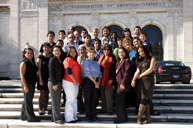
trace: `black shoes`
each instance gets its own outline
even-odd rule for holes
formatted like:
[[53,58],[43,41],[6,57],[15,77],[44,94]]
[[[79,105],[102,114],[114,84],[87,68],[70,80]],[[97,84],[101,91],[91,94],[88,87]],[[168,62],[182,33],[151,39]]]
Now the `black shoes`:
[[33,119],[35,120],[28,120],[28,122],[41,122],[41,120],[37,119]]
[[68,121],[70,122],[66,122],[69,123],[76,123],[76,121]]
[[63,121],[62,120],[58,120],[54,122],[57,124],[63,124]]

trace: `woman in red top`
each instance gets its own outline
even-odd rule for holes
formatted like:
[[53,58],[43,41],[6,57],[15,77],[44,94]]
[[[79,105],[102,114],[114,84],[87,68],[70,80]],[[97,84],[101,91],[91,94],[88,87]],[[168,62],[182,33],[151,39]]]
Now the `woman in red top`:
[[107,112],[109,116],[113,114],[113,85],[112,87],[113,81],[115,74],[116,59],[112,54],[111,55],[112,51],[111,45],[107,44],[104,44],[103,48],[103,52],[104,54],[100,56],[98,62],[100,66],[102,74],[102,79],[100,89],[102,101],[102,112]]
[[64,60],[63,65],[65,70],[65,74],[63,78],[62,85],[66,95],[65,112],[65,121],[68,123],[75,123],[77,119],[76,115],[77,111],[77,98],[78,94],[79,86],[82,82],[80,77],[81,67],[76,60],[77,60],[77,55],[78,55],[76,50],[74,46],[69,46],[68,50],[67,51],[67,58]]

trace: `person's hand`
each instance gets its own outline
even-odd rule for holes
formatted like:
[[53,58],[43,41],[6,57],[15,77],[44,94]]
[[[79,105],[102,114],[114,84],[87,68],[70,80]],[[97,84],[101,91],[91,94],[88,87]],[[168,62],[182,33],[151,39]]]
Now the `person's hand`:
[[111,80],[108,81],[111,86],[113,82],[113,81],[114,80],[109,79]]
[[56,91],[58,87],[58,85],[54,85],[53,88],[54,91]]
[[28,87],[24,87],[24,91],[25,93],[29,92],[29,91]]
[[95,88],[99,88],[100,83],[99,82],[95,82]]
[[39,80],[39,84],[43,86],[43,80]]
[[135,86],[136,81],[132,80],[131,85],[132,87],[136,87]]
[[125,90],[125,86],[124,85],[120,85],[120,89],[121,91]]
[[77,86],[80,84],[76,81],[75,83],[74,81],[74,85]]

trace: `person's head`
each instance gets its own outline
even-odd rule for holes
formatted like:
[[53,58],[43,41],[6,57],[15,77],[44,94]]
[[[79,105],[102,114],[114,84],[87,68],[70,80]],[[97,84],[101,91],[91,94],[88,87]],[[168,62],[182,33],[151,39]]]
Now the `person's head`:
[[104,43],[102,50],[103,50],[103,54],[106,56],[110,55],[112,51],[112,49],[111,45],[106,43],[105,45]]
[[35,61],[33,49],[29,47],[25,48],[24,47],[23,54],[23,61],[28,60],[32,61],[34,65],[35,63]]
[[97,51],[101,49],[101,40],[97,38],[97,39],[94,40],[94,47]]
[[111,38],[117,40],[118,36],[119,35],[115,32],[112,32],[111,34]]
[[131,51],[132,49],[132,44],[131,46],[132,42],[132,39],[131,38],[127,38],[127,37],[123,39],[123,46],[127,51]]
[[118,47],[122,47],[123,45],[123,39],[120,37],[117,38],[117,43]]
[[61,40],[64,40],[66,36],[66,34],[64,30],[60,30],[59,32],[59,36]]
[[77,59],[78,54],[74,46],[69,46],[67,50],[67,57],[70,57],[74,59],[74,60],[78,60]]
[[43,53],[44,53],[48,54],[50,50],[50,44],[46,42],[42,44],[43,49]]
[[81,32],[81,36],[83,39],[85,35],[88,34],[87,30],[85,29],[84,28]]
[[71,28],[70,26],[69,33],[73,33],[75,30],[76,29],[72,26]]
[[91,36],[88,34],[87,33],[84,37],[84,40],[85,44],[89,44],[90,45],[91,40]]
[[145,34],[147,33],[142,31],[139,37],[143,44],[146,40],[147,34]]
[[142,45],[141,39],[140,41],[139,37],[134,37],[133,40],[132,47],[133,45],[136,49],[141,43]]
[[134,29],[134,32],[137,37],[139,37],[139,36],[141,32],[141,27],[140,26],[136,26]]
[[77,42],[78,41],[80,37],[80,34],[76,29],[73,34],[74,34],[75,38],[74,41]]
[[85,57],[86,57],[86,46],[83,44],[82,44],[79,46],[79,50],[80,56]]
[[110,35],[110,31],[109,27],[105,26],[104,28],[103,26],[102,33],[102,34],[104,37],[108,37]]
[[90,47],[87,51],[87,55],[88,57],[91,61],[94,60],[95,56],[95,51],[94,47]]
[[64,44],[63,40],[57,40],[57,41],[56,45],[61,46],[59,47],[63,48]]
[[129,28],[125,28],[123,31],[122,37],[125,38],[125,37],[133,39],[132,38],[131,32]]
[[74,44],[74,36],[71,32],[68,36],[68,40],[70,44]]
[[151,57],[151,56],[148,50],[144,45],[140,44],[136,50],[136,61],[138,65],[138,61],[139,62],[144,59],[145,59],[145,61],[150,59]]
[[95,39],[98,38],[99,32],[98,28],[94,28],[92,31],[92,34]]
[[123,47],[119,47],[117,53],[118,51],[117,62],[121,62],[120,61],[125,59],[130,57],[129,56],[129,55],[127,50]]
[[53,48],[53,52],[52,50],[53,55],[59,59],[62,52],[62,48],[59,46],[55,45]]
[[47,37],[48,43],[53,43],[54,42],[55,34],[53,31],[49,31],[47,34]]

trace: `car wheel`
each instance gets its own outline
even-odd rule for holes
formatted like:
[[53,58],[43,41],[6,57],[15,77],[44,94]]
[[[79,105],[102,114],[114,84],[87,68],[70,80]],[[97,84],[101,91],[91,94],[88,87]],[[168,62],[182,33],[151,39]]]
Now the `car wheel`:
[[171,84],[175,84],[175,82],[171,82]]
[[183,84],[190,84],[190,81],[185,81],[187,82],[183,82]]
[[157,80],[157,79],[156,75],[154,75],[154,82],[157,84],[161,83]]

